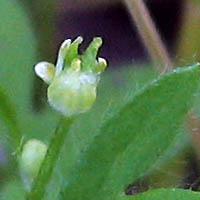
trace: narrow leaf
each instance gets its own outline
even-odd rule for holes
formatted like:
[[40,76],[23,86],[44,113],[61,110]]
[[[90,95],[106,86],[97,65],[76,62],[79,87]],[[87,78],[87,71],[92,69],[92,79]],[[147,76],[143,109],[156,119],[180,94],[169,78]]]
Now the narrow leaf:
[[197,91],[199,84],[199,65],[186,68],[179,68],[168,74],[160,76],[158,79],[149,84],[137,94],[114,116],[109,119],[102,127],[99,135],[95,137],[94,141],[90,145],[88,149],[81,156],[74,165],[73,173],[68,177],[66,187],[62,194],[65,199],[68,198],[72,200],[87,199],[102,199],[115,199],[115,197],[124,192],[125,188],[133,181],[137,179],[149,169],[163,154],[172,142],[177,133],[180,126],[192,105],[193,96]]
[[55,172],[52,180],[49,187],[46,199],[56,199],[61,187],[63,187],[63,183],[68,181],[67,177],[71,176],[71,172],[76,164],[76,160],[78,160],[81,153],[85,151],[99,132],[99,130],[103,123],[108,119],[122,107],[127,102],[136,94],[139,89],[143,87],[147,82],[151,82],[157,75],[151,68],[150,66],[126,66],[116,69],[106,70],[100,82],[98,89],[98,96],[96,101],[93,107],[89,112],[82,115],[74,122],[67,137],[66,142],[64,146]]
[[31,25],[32,24],[27,13],[22,4],[17,1],[13,0],[8,1],[6,0],[1,0],[0,3],[0,68],[0,83],[1,87],[5,90],[7,95],[15,108],[16,114],[17,119],[20,124],[20,128],[21,132],[25,139],[34,138],[46,139],[47,137],[56,126],[59,118],[51,109],[46,110],[41,113],[34,112],[32,100],[33,94],[33,81],[34,75],[33,68],[37,61],[37,47],[38,49],[36,38],[34,35],[34,30]]

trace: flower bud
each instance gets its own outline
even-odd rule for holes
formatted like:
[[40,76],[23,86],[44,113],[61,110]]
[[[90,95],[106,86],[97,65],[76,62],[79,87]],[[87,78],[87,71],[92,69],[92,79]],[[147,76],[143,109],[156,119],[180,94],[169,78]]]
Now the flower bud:
[[89,110],[93,104],[96,98],[96,87],[98,80],[98,78],[91,73],[85,73],[71,72],[65,71],[57,77],[54,80],[48,89],[48,100],[50,104],[52,107],[61,112],[66,116],[70,116],[78,114],[83,113]]
[[26,187],[28,188],[26,189],[30,189],[33,181],[37,175],[39,171],[40,167],[45,155],[47,150],[47,146],[43,143],[40,141],[36,139],[32,139],[28,141],[23,147],[22,153],[19,162],[20,172]]
[[58,111],[59,111],[64,115],[70,117],[88,111],[92,106],[95,101],[96,97],[96,89],[99,79],[100,73],[103,72],[107,65],[106,60],[102,58],[96,59],[97,53],[99,48],[102,44],[102,39],[97,37],[93,39],[93,40],[83,54],[84,55],[78,55],[78,48],[80,44],[83,40],[81,36],[72,42],[69,39],[64,41],[61,46],[59,51],[57,63],[55,69],[52,68],[52,64],[45,62],[41,62],[35,66],[35,70],[37,75],[41,78],[47,83],[50,84],[48,88],[48,101],[51,106]]

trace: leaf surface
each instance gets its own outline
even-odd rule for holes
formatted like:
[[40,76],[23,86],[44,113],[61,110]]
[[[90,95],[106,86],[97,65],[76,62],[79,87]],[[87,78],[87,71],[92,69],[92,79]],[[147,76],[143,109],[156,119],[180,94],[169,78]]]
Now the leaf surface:
[[119,195],[123,193],[125,189],[132,181],[136,180],[149,170],[154,163],[162,156],[173,141],[187,113],[191,107],[193,98],[199,87],[199,65],[192,66],[194,67],[179,68],[168,74],[160,76],[158,79],[147,85],[141,90],[125,105],[117,113],[106,120],[99,133],[89,145],[89,146],[81,155],[74,165],[73,171],[67,179],[65,188],[62,195],[65,199],[68,198],[72,200],[87,199],[102,199],[114,199]]
[[71,171],[73,170],[77,160],[79,160],[80,156],[88,147],[93,141],[96,135],[98,135],[100,128],[104,122],[116,113],[125,103],[129,101],[136,92],[148,82],[149,82],[158,75],[152,70],[150,66],[123,66],[125,67],[114,69],[109,69],[105,71],[102,75],[103,76],[98,87],[97,95],[97,99],[95,104],[89,112],[82,115],[78,118],[72,126],[61,154],[56,172],[48,190],[46,198],[47,200],[51,198],[56,199],[61,187],[63,183],[67,182],[67,177],[71,175]]

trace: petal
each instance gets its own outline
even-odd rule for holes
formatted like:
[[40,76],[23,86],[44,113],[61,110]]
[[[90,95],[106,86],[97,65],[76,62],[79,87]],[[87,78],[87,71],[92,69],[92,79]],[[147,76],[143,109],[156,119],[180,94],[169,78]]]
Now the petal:
[[79,57],[78,52],[78,48],[81,43],[82,43],[83,39],[80,35],[79,37],[76,38],[72,43],[67,50],[66,56],[65,59],[65,67],[69,68],[71,65],[74,59],[78,59]]
[[41,62],[35,65],[35,73],[48,84],[50,84],[53,78],[54,78],[55,71],[55,67],[52,63],[44,62],[45,61]]
[[98,63],[95,67],[93,71],[97,73],[98,74],[102,73],[104,71],[107,66],[107,61],[103,58],[99,57],[98,59]]
[[71,44],[71,39],[68,39],[64,41],[61,45],[60,50],[59,48],[58,58],[56,66],[56,75],[60,73],[62,71],[64,64],[64,62],[67,52],[68,49]]
[[93,69],[92,68],[97,64],[96,57],[99,49],[102,44],[102,39],[99,37],[95,37],[97,38],[94,38],[92,42],[89,45],[85,51],[82,57],[81,57],[83,69],[85,71],[91,71],[89,70],[93,71]]

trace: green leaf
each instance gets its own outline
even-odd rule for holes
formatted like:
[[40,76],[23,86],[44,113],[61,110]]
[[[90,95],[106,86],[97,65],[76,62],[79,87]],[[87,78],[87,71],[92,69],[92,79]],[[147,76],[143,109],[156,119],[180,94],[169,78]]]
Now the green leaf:
[[1,190],[1,200],[11,200],[16,199],[25,200],[25,191],[22,184],[18,180],[12,179],[11,181],[5,184]]
[[31,25],[32,24],[26,11],[18,1],[12,0],[8,1],[6,0],[2,0],[0,3],[0,42],[1,46],[0,55],[0,84],[7,94],[9,98],[16,110],[17,119],[20,124],[20,129],[22,132],[22,134],[26,139],[34,137],[42,139],[47,138],[47,134],[48,136],[56,126],[58,121],[58,115],[54,112],[48,109],[40,113],[34,112],[33,107],[32,101],[33,93],[33,86],[34,72],[33,67],[37,62],[37,43],[33,28]]
[[16,116],[15,109],[9,100],[7,96],[1,87],[0,88],[0,120],[3,121],[3,122],[7,128],[8,128],[10,137],[12,141],[12,144],[15,150],[17,150],[19,147],[21,140],[21,134],[19,128],[19,127]]
[[56,199],[61,186],[67,181],[67,177],[71,175],[71,171],[79,158],[80,154],[88,148],[89,144],[91,144],[96,135],[99,133],[99,129],[105,121],[111,117],[115,113],[142,87],[143,87],[145,83],[149,82],[157,76],[150,66],[146,67],[146,66],[125,66],[120,68],[114,69],[108,69],[102,74],[102,78],[98,87],[97,95],[97,99],[94,105],[91,110],[78,118],[73,124],[68,135],[64,146],[62,152],[61,156],[57,165],[57,170],[55,170],[54,176],[49,187],[46,199]]
[[89,147],[82,153],[80,157],[74,165],[74,168],[67,180],[66,187],[63,193],[64,198],[75,199],[91,199],[95,196],[96,199],[115,199],[115,197],[124,192],[125,188],[133,181],[137,179],[141,176],[161,157],[172,142],[177,133],[180,126],[192,105],[193,96],[197,91],[199,84],[199,65],[192,66],[194,67],[179,68],[168,74],[160,76],[158,79],[149,84],[136,94],[120,111],[105,122],[101,129],[99,134],[95,137],[93,142],[89,144]]
[[[0,83],[2,87],[6,92],[9,98],[13,104],[16,109],[17,119],[19,122],[24,121],[27,119],[24,113],[28,113],[30,109],[30,102],[32,78],[32,68],[34,61],[36,53],[35,51],[36,47],[33,34],[32,34],[30,25],[24,10],[16,1],[12,0],[10,1],[2,0],[0,3],[0,42],[2,50],[0,52]],[[21,123],[23,127],[26,123]]]
[[186,190],[174,188],[173,189],[169,188],[171,189],[160,189],[150,190],[144,193],[136,195],[129,195],[123,196],[117,199],[120,200],[164,200],[162,199],[169,200],[199,200],[200,198],[200,194],[199,192],[195,192],[190,190]]

